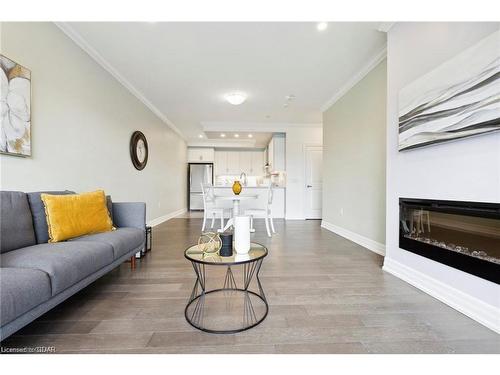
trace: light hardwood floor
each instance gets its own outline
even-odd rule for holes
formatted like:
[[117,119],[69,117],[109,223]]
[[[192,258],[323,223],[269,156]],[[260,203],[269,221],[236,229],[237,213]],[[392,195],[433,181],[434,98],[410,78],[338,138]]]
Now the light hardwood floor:
[[267,246],[270,253],[262,266],[261,277],[270,307],[268,318],[260,325],[248,331],[231,335],[213,335],[194,330],[184,319],[184,308],[195,279],[193,269],[183,256],[183,249],[197,240],[202,219],[185,217],[173,219],[155,228],[152,253],[138,263],[135,272],[124,264],[2,343],[4,347],[54,346],[57,353],[500,353],[500,336],[433,298],[381,270],[382,257],[321,228],[319,221],[276,221],[278,234],[268,240],[262,222],[258,222],[254,240]]

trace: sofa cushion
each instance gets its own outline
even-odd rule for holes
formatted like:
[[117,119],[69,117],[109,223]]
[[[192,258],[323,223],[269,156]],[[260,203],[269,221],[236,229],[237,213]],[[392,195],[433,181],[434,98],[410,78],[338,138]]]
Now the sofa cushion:
[[0,191],[0,253],[4,253],[16,249],[32,245],[36,243],[32,220],[32,217],[26,194],[22,192],[6,191]]
[[50,277],[44,272],[36,269],[16,268],[0,268],[0,317],[1,327],[42,303],[50,299],[51,295]]
[[72,241],[101,242],[111,245],[113,247],[114,255],[114,259],[117,259],[134,249],[145,243],[145,235],[144,231],[136,228],[119,228],[115,230],[116,231],[83,236],[70,240]]
[[71,241],[67,242],[41,244],[20,249],[6,253],[1,255],[1,263],[3,267],[31,268],[40,270],[45,272],[49,275],[51,282],[52,295],[55,295],[102,268],[113,262],[113,248],[108,244],[100,242],[81,242]]
[[54,243],[85,235],[106,232],[113,230],[113,224],[106,205],[106,197],[103,190],[95,190],[97,191],[68,195],[59,195],[41,194],[41,198],[45,206],[49,236],[49,242]]
[[59,195],[76,194],[72,191],[65,190],[67,191],[47,191],[35,192],[27,193],[27,195],[33,218],[33,223],[36,239],[36,243],[47,243],[49,239],[47,222],[44,204],[41,199],[41,194],[43,193],[55,195]]

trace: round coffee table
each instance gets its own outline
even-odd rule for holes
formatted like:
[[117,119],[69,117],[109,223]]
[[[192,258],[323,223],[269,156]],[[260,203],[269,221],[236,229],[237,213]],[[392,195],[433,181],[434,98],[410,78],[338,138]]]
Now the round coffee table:
[[[203,253],[196,244],[185,250],[184,257],[191,262],[196,275],[196,280],[190,297],[185,309],[185,317],[189,324],[196,328],[205,332],[221,334],[235,333],[247,330],[259,324],[266,318],[269,308],[259,277],[259,273],[264,259],[268,253],[267,248],[260,244],[252,243],[248,254],[242,255],[234,253],[229,257],[222,257],[217,254]],[[219,273],[221,277],[222,288],[207,289],[207,272]]]

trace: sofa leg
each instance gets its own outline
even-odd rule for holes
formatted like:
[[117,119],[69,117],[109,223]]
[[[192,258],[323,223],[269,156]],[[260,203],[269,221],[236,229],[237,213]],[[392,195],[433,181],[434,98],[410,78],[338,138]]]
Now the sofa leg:
[[136,262],[135,253],[130,259],[131,264],[131,268],[133,271],[136,267]]

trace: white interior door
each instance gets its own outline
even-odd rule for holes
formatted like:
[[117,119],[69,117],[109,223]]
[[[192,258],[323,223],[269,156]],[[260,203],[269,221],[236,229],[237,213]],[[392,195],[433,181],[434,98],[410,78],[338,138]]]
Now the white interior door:
[[322,219],[322,161],[323,151],[321,146],[306,146],[305,151],[305,215],[306,219]]

